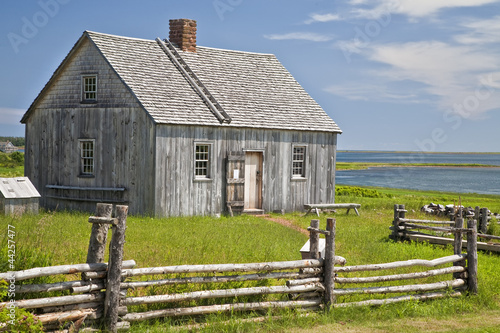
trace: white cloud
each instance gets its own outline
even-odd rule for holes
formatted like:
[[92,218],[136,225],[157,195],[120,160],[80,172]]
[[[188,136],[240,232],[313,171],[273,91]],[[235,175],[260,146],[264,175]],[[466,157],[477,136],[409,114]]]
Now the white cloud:
[[[500,58],[497,54],[486,52],[482,49],[466,46],[456,46],[437,41],[423,41],[397,44],[381,45],[372,44],[363,49],[363,55],[370,60],[385,65],[383,69],[374,70],[367,74],[375,75],[373,80],[385,80],[386,84],[406,81],[417,83],[425,87],[416,92],[408,89],[406,92],[403,84],[396,93],[392,92],[388,93],[377,86],[371,88],[379,95],[390,100],[400,101],[401,95],[410,97],[417,92],[423,98],[437,98],[438,107],[444,110],[452,109],[456,113],[456,105],[465,105],[468,109],[468,116],[478,118],[488,111],[500,108],[500,94],[496,91],[500,85],[500,75],[497,71],[500,66]],[[409,98],[409,102],[414,102],[414,98]]]
[[[379,0],[377,5],[371,8],[357,8],[353,10],[354,14],[359,17],[370,19],[378,18],[380,15],[388,12],[394,14],[400,14],[405,15],[413,19],[418,18],[428,17],[433,15],[444,9],[464,7],[476,7],[499,2],[499,0],[417,0]],[[355,4],[363,2],[356,1],[355,0]]]
[[342,20],[341,16],[338,14],[329,13],[327,14],[309,14],[310,18],[303,23],[308,24],[319,22],[324,22],[337,21]]
[[331,36],[310,32],[291,32],[293,33],[280,34],[276,34],[264,35],[265,38],[272,40],[306,40],[316,42],[324,42],[332,40],[334,38]]
[[468,31],[466,33],[458,35],[454,37],[456,41],[462,44],[487,44],[500,43],[500,16],[497,16],[490,19],[478,20],[477,19],[459,24]]
[[407,103],[425,103],[426,101],[422,100],[417,94],[413,93],[402,94],[394,90],[383,84],[352,82],[348,82],[341,85],[331,85],[324,89],[326,91],[332,94],[351,100],[377,102],[392,102],[409,104]]
[[22,117],[26,111],[25,109],[8,108],[0,107],[0,124],[19,125]]

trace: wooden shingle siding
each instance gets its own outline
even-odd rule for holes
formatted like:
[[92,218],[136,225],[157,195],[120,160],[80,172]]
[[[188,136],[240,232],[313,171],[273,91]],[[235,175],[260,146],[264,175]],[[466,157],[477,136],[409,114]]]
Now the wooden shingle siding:
[[[227,159],[229,154],[235,152],[243,153],[247,150],[261,150],[263,154],[263,211],[283,210],[288,211],[303,210],[303,205],[308,202],[323,203],[334,203],[334,168],[336,144],[336,134],[332,133],[300,132],[244,129],[218,128],[194,126],[158,126],[157,132],[156,169],[156,214],[160,216],[199,215],[212,215],[227,212],[226,202],[241,198],[236,194],[226,192],[228,177],[232,177],[227,170]],[[215,172],[209,181],[195,181],[193,171],[193,157],[191,153],[196,142],[201,140],[213,142],[212,167]],[[302,144],[308,147],[306,162],[306,179],[294,180],[291,176],[292,144]]]
[[85,105],[81,103],[82,99],[82,75],[89,74],[97,74],[98,78],[98,88],[97,105],[102,108],[106,108],[123,107],[127,108],[140,106],[130,92],[126,85],[122,82],[113,69],[92,43],[89,39],[82,39],[81,44],[77,52],[69,57],[65,66],[64,72],[53,80],[44,94],[43,99],[38,102],[37,108],[41,109],[62,108],[78,108],[83,107],[93,108],[94,104]]

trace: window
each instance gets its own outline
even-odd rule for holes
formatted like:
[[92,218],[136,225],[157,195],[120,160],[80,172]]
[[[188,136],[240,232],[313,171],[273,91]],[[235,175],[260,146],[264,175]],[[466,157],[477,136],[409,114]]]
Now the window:
[[211,144],[195,144],[195,164],[194,166],[195,170],[195,178],[210,178],[210,164]]
[[80,174],[83,176],[94,176],[94,140],[79,140],[80,144],[80,153],[81,161],[80,163],[81,167]]
[[304,146],[294,146],[293,148],[292,161],[292,177],[305,177],[305,159],[306,147]]
[[96,102],[97,100],[97,78],[96,74],[91,76],[83,76],[82,79],[82,101],[85,102]]

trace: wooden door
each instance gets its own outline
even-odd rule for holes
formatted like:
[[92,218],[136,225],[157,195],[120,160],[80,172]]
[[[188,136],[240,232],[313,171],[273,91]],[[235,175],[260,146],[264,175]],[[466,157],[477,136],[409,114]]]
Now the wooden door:
[[240,211],[243,210],[244,202],[244,194],[245,172],[245,152],[229,152],[227,158],[226,177],[227,181],[226,183],[227,185],[226,190],[227,200],[226,200],[229,211],[232,216],[233,209]]
[[262,152],[247,152],[245,156],[245,175],[244,202],[244,210],[261,209],[262,207]]

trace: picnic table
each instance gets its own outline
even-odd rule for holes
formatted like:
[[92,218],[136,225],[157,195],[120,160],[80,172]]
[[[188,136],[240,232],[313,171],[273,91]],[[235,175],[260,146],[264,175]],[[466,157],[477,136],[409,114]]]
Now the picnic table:
[[308,210],[304,216],[307,216],[313,209],[318,217],[319,217],[319,210],[328,209],[335,209],[346,208],[347,210],[347,214],[349,213],[350,209],[354,209],[355,213],[359,216],[360,215],[357,209],[360,208],[361,204],[351,203],[339,203],[337,204],[334,203],[330,204],[306,204],[305,203],[304,208]]

